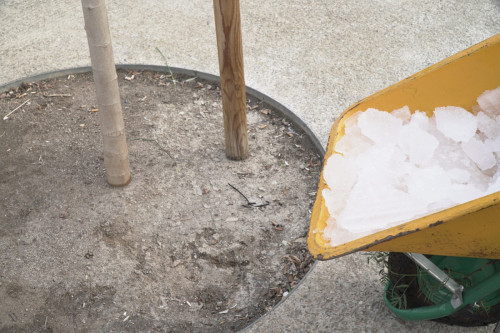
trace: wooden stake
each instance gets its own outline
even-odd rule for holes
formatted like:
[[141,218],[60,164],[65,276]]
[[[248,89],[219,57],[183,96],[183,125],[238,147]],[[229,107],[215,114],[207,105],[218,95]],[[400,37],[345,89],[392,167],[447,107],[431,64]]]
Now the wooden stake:
[[248,156],[248,146],[246,112],[246,98],[243,59],[239,0],[214,0],[215,23],[217,40],[220,75],[226,144],[226,154],[228,158],[236,160],[246,159]]
[[113,54],[105,0],[81,0],[90,54],[97,99],[99,110],[104,153],[104,163],[106,170],[107,181],[110,185],[117,186],[127,185],[131,178],[123,117],[118,86],[118,82]]

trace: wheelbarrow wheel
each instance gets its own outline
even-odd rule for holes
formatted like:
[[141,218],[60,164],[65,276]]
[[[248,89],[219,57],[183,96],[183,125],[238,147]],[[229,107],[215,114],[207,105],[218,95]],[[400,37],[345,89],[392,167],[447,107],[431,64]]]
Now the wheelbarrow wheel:
[[[418,268],[416,264],[403,253],[390,252],[388,259],[388,274],[389,282],[392,286],[390,289],[391,295],[387,295],[388,298],[399,298],[399,305],[409,309],[435,305],[423,291],[423,286],[421,286],[418,278]],[[469,326],[481,326],[486,325],[500,321],[500,302],[486,307],[468,305],[460,310],[446,317],[434,319],[434,321],[450,325]],[[432,258],[432,256],[427,257]]]

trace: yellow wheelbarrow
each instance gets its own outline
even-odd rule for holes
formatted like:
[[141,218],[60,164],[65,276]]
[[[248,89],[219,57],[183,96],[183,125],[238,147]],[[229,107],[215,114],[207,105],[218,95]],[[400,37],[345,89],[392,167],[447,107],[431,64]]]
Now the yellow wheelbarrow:
[[[469,202],[398,225],[343,244],[333,246],[322,237],[330,216],[321,191],[327,187],[322,172],[315,204],[312,213],[308,241],[309,250],[318,260],[326,260],[359,251],[380,251],[390,253],[384,260],[387,265],[388,281],[385,292],[385,300],[390,309],[405,320],[436,320],[453,324],[472,326],[500,321],[500,191]],[[371,96],[348,108],[336,121],[331,130],[325,161],[335,152],[335,146],[344,134],[346,120],[357,112],[373,108],[384,110],[395,110],[407,105],[412,110],[420,110],[430,114],[437,107],[450,105],[457,106],[470,110],[476,103],[476,99],[482,92],[500,87],[500,33]]]

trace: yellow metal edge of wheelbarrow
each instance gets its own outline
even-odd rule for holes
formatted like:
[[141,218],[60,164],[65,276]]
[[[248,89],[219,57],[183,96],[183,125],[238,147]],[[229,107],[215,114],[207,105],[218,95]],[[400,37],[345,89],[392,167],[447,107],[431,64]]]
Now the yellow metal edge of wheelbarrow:
[[[308,240],[309,251],[318,259],[323,260],[330,259],[358,251],[375,251],[412,252],[438,255],[491,258],[500,259],[500,191],[496,193],[378,232],[338,246],[332,246],[322,237],[329,215],[321,191],[327,187],[321,172],[316,199],[312,212]],[[391,111],[407,105],[412,111],[419,110],[431,114],[435,107],[451,105],[460,106],[470,111],[476,103],[476,98],[483,92],[500,86],[500,33],[486,40],[456,54],[364,99],[345,110],[332,126],[325,161],[335,152],[335,145],[344,134],[344,123],[350,116],[359,111],[364,111],[369,108]]]

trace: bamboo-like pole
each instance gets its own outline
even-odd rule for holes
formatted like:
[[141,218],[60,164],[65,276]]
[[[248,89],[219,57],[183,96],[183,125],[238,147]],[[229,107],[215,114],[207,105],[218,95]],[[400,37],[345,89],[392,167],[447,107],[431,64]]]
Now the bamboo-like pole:
[[107,180],[110,185],[117,186],[124,186],[128,184],[131,178],[123,117],[116,71],[113,54],[105,0],[81,0],[89,48],[100,118],[100,123],[103,140],[104,162]]
[[224,121],[224,125],[226,146],[226,154],[228,158],[236,160],[246,159],[248,155],[247,122],[246,117],[246,98],[243,59],[239,0],[214,0],[214,12],[217,41],[220,76]]

